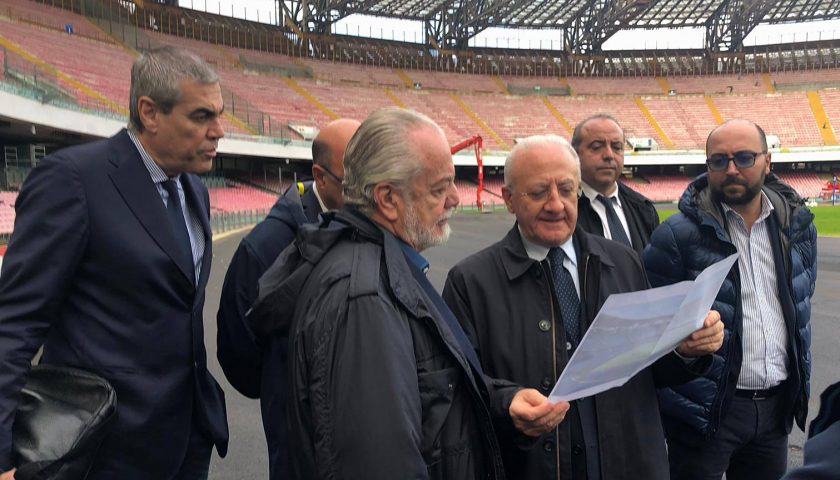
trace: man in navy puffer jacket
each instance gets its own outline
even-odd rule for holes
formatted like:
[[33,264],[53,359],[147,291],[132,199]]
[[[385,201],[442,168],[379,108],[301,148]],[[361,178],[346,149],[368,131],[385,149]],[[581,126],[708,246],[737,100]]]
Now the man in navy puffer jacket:
[[680,211],[657,228],[642,258],[653,287],[695,278],[704,268],[736,252],[740,253],[737,268],[733,267],[716,298],[713,309],[719,311],[725,326],[725,339],[707,375],[676,387],[660,389],[659,399],[668,441],[672,479],[720,479],[725,472],[728,480],[780,478],[786,470],[787,438],[794,420],[804,429],[808,403],[810,370],[810,302],[815,288],[817,247],[813,216],[796,192],[770,172],[771,155],[767,150],[765,134],[760,127],[746,120],[731,120],[711,131],[706,146],[708,172],[693,180],[678,203]]

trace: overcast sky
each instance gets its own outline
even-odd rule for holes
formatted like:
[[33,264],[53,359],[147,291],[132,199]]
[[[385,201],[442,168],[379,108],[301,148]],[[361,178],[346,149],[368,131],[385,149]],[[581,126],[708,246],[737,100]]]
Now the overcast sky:
[[[605,42],[604,50],[628,49],[703,48],[704,29],[690,29],[670,30],[660,29],[656,30],[628,30],[620,31]],[[377,18],[360,15],[353,15],[338,22],[333,28],[335,33],[422,43],[423,27],[421,22]],[[747,46],[766,44],[787,43],[797,41],[840,38],[840,21],[836,20],[803,24],[763,25],[755,28],[745,40]],[[533,30],[490,28],[480,33],[470,41],[470,45],[509,48],[541,48],[558,50],[562,48],[562,30]],[[250,20],[276,24],[275,2],[271,0],[179,0],[181,6]]]

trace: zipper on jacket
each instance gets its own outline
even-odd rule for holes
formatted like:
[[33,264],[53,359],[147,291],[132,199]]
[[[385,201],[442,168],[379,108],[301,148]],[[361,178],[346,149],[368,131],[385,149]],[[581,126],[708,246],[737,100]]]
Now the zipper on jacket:
[[[558,332],[556,324],[556,315],[554,307],[554,300],[555,296],[553,291],[553,277],[551,274],[549,265],[549,272],[545,272],[545,263],[540,261],[540,267],[543,271],[543,275],[547,280],[546,285],[551,312],[552,338],[552,368],[554,381],[556,382],[558,378],[557,365],[557,338]],[[557,480],[561,480],[560,463],[560,449],[559,426],[554,428],[555,452],[555,461]]]

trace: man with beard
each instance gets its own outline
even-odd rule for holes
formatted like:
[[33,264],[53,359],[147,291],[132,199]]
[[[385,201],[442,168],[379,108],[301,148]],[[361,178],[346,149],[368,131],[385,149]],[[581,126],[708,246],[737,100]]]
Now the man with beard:
[[[449,272],[443,296],[473,342],[486,373],[549,393],[601,306],[611,294],[644,290],[649,287],[639,258],[628,246],[576,229],[580,169],[575,151],[565,139],[552,135],[528,137],[517,144],[507,158],[504,169],[505,185],[502,191],[507,208],[516,218],[516,223],[502,240],[463,260]],[[724,336],[717,312],[709,312],[704,326],[672,352],[632,377],[625,385],[573,402],[567,420],[541,437],[534,448],[527,448],[512,436],[499,436],[506,472],[511,479],[667,480],[668,466],[664,437],[656,396],[656,386],[684,382],[708,367]]]
[[659,223],[659,218],[653,203],[648,199],[618,181],[624,166],[624,154],[625,136],[621,127],[613,117],[602,113],[586,118],[575,127],[571,141],[580,159],[582,181],[581,186],[582,194],[578,200],[578,213],[577,227],[590,233],[620,242],[631,247],[640,255],[648,243],[652,233]]
[[713,308],[720,312],[727,331],[723,347],[715,354],[714,367],[703,377],[679,386],[660,389],[659,395],[668,441],[672,479],[720,479],[725,472],[727,479],[779,479],[786,470],[787,440],[794,419],[804,429],[808,405],[810,370],[810,304],[816,281],[816,233],[812,215],[796,192],[770,172],[771,159],[763,129],[748,120],[731,120],[711,131],[706,146],[708,172],[693,180],[679,202],[680,211],[657,228],[642,258],[653,286],[660,286],[694,278],[706,267],[736,252],[741,255],[717,295]]
[[425,276],[429,264],[419,252],[445,242],[449,234],[448,219],[459,202],[451,153],[442,130],[426,116],[392,107],[375,112],[361,125],[345,153],[344,206],[339,212],[323,214],[321,225],[304,225],[299,231],[294,248],[286,249],[260,280],[260,295],[250,316],[252,328],[258,338],[290,333],[289,439],[293,479],[503,479],[504,474],[495,433],[496,429],[527,444],[527,440],[513,430],[536,436],[552,429],[563,419],[569,403],[552,404],[535,389],[525,389],[506,381],[486,380],[472,347],[457,322]]

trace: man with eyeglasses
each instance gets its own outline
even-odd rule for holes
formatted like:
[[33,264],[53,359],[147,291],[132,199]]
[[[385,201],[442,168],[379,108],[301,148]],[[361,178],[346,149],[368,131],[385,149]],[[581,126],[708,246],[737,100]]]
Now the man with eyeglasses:
[[725,472],[727,479],[778,479],[786,472],[787,440],[794,419],[804,429],[808,405],[810,370],[810,302],[815,288],[817,249],[813,216],[800,196],[770,172],[771,158],[763,130],[752,121],[731,120],[711,131],[706,146],[708,172],[693,180],[679,202],[680,213],[669,218],[655,232],[642,258],[653,286],[671,284],[696,277],[704,268],[738,251],[738,265],[731,270],[712,307],[720,312],[727,332],[723,347],[715,355],[714,366],[706,375],[685,384],[660,389],[659,395],[668,441],[672,479],[720,479]]
[[[575,228],[581,172],[576,152],[564,138],[551,135],[526,138],[515,146],[505,162],[503,196],[508,210],[516,215],[516,223],[504,239],[464,260],[451,269],[442,295],[474,345],[486,374],[508,380],[548,395],[602,304],[610,294],[648,289],[648,284],[639,258],[631,248]],[[504,432],[499,433],[506,474],[514,479],[668,479],[668,465],[662,426],[656,396],[656,386],[687,381],[711,365],[711,355],[723,342],[723,329],[716,312],[709,312],[705,327],[696,332],[677,349],[689,362],[672,353],[641,372],[623,386],[573,402],[565,421],[529,445]]]
[[577,227],[590,233],[620,242],[632,247],[640,256],[648,243],[652,232],[659,225],[659,218],[653,203],[647,198],[618,181],[623,171],[625,138],[623,130],[616,119],[609,115],[601,113],[589,117],[578,123],[574,130],[571,142],[580,159],[582,180],[581,184],[582,194],[578,201],[578,214]]
[[[300,225],[317,221],[322,212],[339,209],[343,205],[342,184],[344,172],[343,159],[346,147],[360,125],[359,121],[348,119],[338,119],[321,128],[312,145],[312,181],[294,184],[274,205],[266,218],[244,237],[232,259],[224,281],[217,318],[217,356],[227,379],[239,392],[248,397],[260,399],[263,422],[268,446],[270,479],[288,478],[288,449],[285,413],[286,409],[287,379],[286,375],[287,339],[279,338],[258,346],[245,321],[245,316],[258,295],[258,280],[284,249],[292,243]],[[265,361],[282,367],[265,373],[262,368]]]

